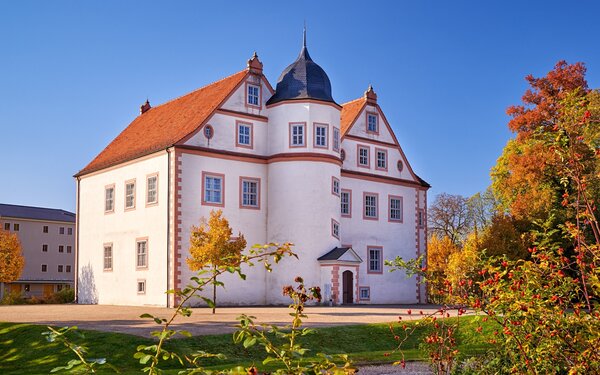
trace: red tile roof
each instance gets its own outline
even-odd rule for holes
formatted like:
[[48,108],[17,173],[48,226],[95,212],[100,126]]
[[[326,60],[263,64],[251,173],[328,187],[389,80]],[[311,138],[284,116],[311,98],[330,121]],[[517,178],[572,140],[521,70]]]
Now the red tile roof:
[[94,159],[75,176],[79,176],[102,169],[167,148],[177,143],[202,125],[246,77],[248,71],[246,69],[237,73],[185,95],[150,109],[139,116],[124,130]]
[[364,107],[366,103],[366,99],[364,96],[349,102],[342,104],[341,118],[340,121],[341,132],[342,136],[345,135],[357,118]]

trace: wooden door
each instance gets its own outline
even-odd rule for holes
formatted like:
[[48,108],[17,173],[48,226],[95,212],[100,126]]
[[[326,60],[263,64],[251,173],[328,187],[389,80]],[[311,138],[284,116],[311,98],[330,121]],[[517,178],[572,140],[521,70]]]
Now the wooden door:
[[345,271],[342,273],[343,283],[343,298],[342,303],[347,304],[352,304],[353,302],[353,273],[350,271]]
[[55,286],[46,284],[46,285],[43,286],[43,295],[44,297],[48,297],[52,295],[54,292],[54,287]]

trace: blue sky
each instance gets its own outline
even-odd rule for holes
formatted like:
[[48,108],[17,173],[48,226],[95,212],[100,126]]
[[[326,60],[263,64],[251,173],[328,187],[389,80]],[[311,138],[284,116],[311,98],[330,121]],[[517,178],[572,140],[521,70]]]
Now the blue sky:
[[506,106],[519,103],[526,86],[524,76],[530,73],[539,76],[546,74],[559,59],[586,62],[590,87],[600,88],[600,29],[597,23],[600,5],[597,1],[386,1],[332,1],[256,2],[184,1],[155,2],[149,1],[0,1],[0,125],[2,144],[0,151],[0,202],[75,210],[75,185],[72,175],[82,168],[134,118],[146,97],[156,105],[243,69],[246,61],[256,49],[273,86],[282,70],[295,59],[300,49],[303,20],[307,20],[309,53],[331,77],[334,98],[341,104],[360,96],[371,82],[378,94],[381,105],[416,173],[432,184],[430,200],[441,191],[469,196],[489,186],[489,172],[511,135],[507,128]]

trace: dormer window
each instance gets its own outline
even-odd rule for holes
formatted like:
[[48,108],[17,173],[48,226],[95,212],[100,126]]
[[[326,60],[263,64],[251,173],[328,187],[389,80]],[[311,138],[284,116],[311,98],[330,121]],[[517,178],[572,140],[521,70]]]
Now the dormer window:
[[257,85],[248,84],[247,87],[247,104],[253,106],[260,106],[259,101],[260,103],[260,87]]
[[370,133],[376,133],[376,135],[379,131],[378,128],[378,118],[377,114],[373,113],[367,113],[367,132]]

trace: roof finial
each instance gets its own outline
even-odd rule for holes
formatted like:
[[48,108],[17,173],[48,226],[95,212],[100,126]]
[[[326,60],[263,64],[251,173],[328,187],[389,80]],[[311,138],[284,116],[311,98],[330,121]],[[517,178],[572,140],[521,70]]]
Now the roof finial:
[[303,47],[306,48],[306,21],[304,20],[303,37]]

